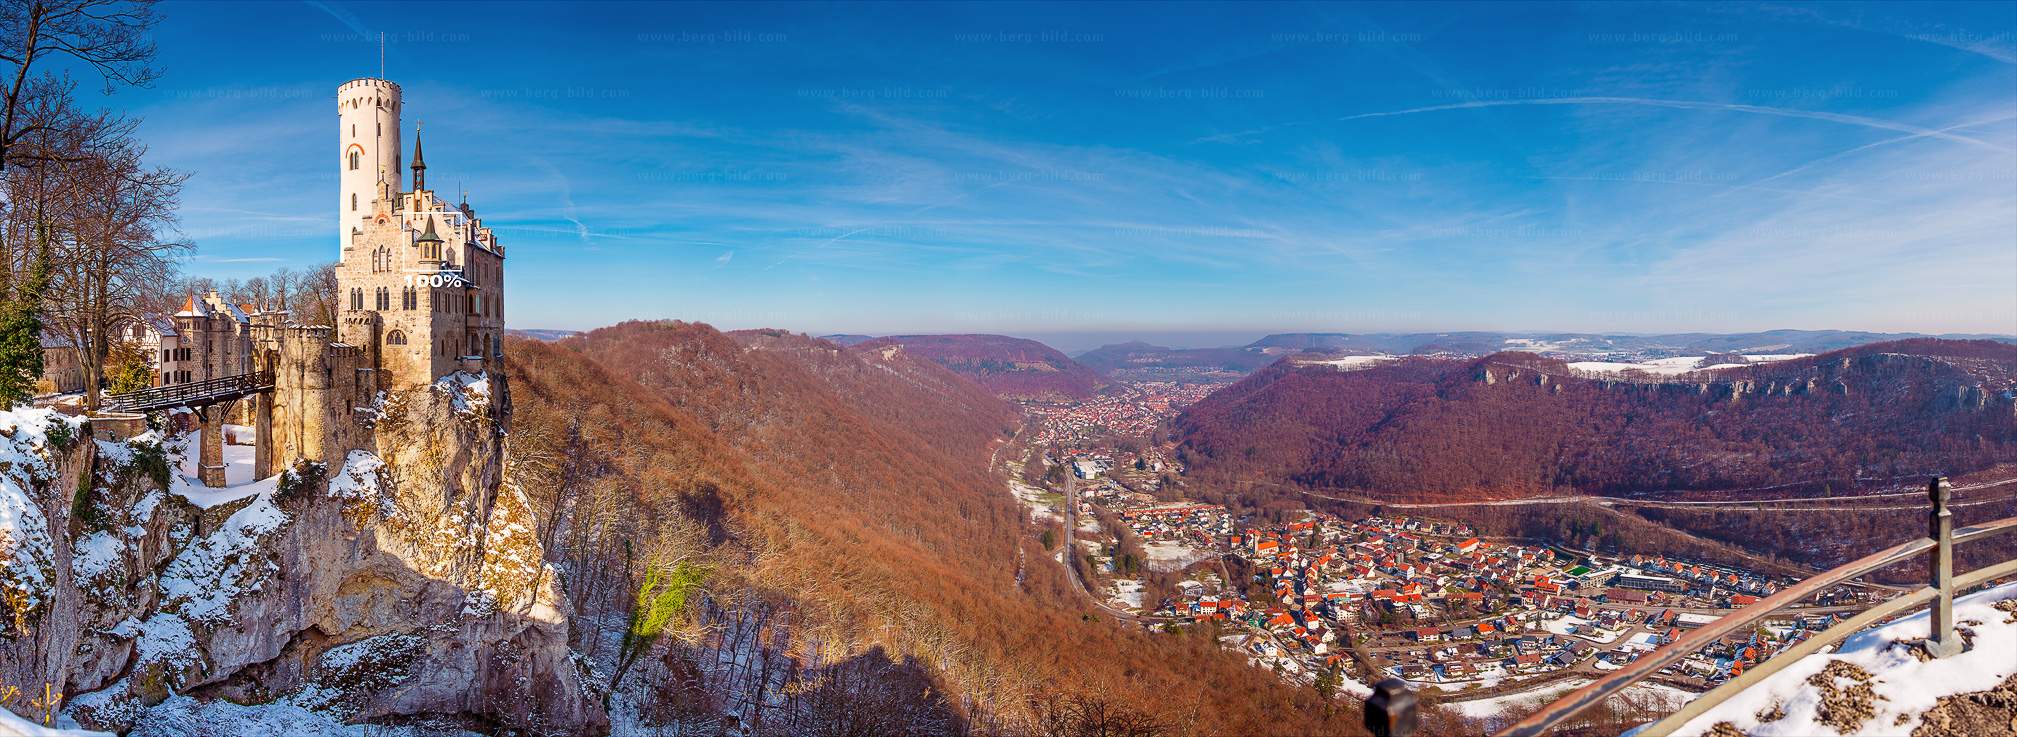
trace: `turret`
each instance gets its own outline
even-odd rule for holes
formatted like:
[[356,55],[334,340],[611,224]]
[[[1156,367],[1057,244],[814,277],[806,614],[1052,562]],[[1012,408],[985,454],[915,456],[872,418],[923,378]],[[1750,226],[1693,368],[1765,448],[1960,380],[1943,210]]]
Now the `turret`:
[[437,262],[441,261],[441,244],[445,241],[437,234],[433,216],[429,214],[426,230],[415,240],[415,244],[421,247],[421,262]]
[[413,186],[411,191],[418,193],[425,190],[424,179],[425,166],[422,154],[421,140],[417,132],[416,134],[415,154],[411,165]]
[[385,80],[364,78],[343,83],[336,94],[339,110],[339,248],[348,244],[350,231],[369,219],[373,212],[372,201],[379,196],[381,182],[397,183],[401,161],[400,125],[401,95],[399,85]]

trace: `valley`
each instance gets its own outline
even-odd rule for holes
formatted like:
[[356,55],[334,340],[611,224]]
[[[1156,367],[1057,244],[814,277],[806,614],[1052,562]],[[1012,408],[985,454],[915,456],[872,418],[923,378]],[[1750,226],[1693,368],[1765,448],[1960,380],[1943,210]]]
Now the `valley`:
[[[1960,522],[2017,515],[2010,374],[2017,348],[1990,342],[1910,341],[1850,348],[1829,354],[1734,354],[1656,358],[1611,355],[1579,363],[1515,352],[1467,360],[1309,351],[1288,355],[1237,385],[1200,385],[1190,408],[1155,415],[1107,398],[1023,405],[1039,433],[1022,463],[1003,464],[1056,559],[1070,563],[1098,608],[1143,631],[1206,633],[1250,664],[1298,687],[1363,695],[1380,678],[1402,677],[1439,704],[1518,704],[1621,667],[1691,628],[1750,604],[1831,564],[1921,533],[1923,511],[1925,474],[1900,473],[1896,458],[1909,453],[1954,470],[1954,510]],[[1551,486],[1483,481],[1426,495],[1418,484],[1336,488],[1251,463],[1255,447],[1296,447],[1278,433],[1350,414],[1311,415],[1342,391],[1393,392],[1400,402],[1502,402],[1489,392],[1514,392],[1526,410],[1410,425],[1427,408],[1384,408],[1369,428],[1326,433],[1377,445],[1381,433],[1436,431],[1483,420],[1483,437],[1506,437],[1492,423],[1534,430],[1529,416],[1571,408],[1586,415],[1553,427],[1604,428],[1600,413],[1687,413],[1667,386],[1713,410],[1709,420],[1785,447],[1793,424],[1812,422],[1813,409],[1788,406],[1811,396],[1839,421],[1875,408],[1887,423],[1918,423],[1936,433],[1987,433],[1971,443],[1905,442],[1883,455],[1885,465],[1850,464],[1841,475],[1786,479],[1779,470],[1763,477],[1735,466],[1714,477],[1656,476],[1621,482],[1586,476]],[[1833,587],[1743,633],[1719,639],[1666,670],[1655,686],[1669,695],[1614,703],[1614,718],[1657,715],[1646,703],[1678,704],[1840,620],[1906,589],[1883,582],[1922,578],[1908,564],[1870,581]],[[1206,423],[1235,402],[1245,427],[1265,428],[1227,463],[1227,433]],[[1498,706],[1465,706],[1456,712],[1487,725],[1504,723]],[[1972,554],[1984,560],[2010,556],[2008,543]],[[1813,545],[1814,528],[1846,527],[1819,535],[1843,544]],[[1661,419],[1640,432],[1679,428]],[[1808,390],[1824,377],[1838,389]],[[1582,431],[1555,431],[1562,444]],[[1270,397],[1287,384],[1300,394]]]

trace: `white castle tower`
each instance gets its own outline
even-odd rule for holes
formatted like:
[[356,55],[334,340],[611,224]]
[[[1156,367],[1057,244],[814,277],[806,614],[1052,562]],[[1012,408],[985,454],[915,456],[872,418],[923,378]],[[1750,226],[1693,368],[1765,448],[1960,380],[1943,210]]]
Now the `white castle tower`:
[[339,253],[336,275],[342,301],[334,338],[343,351],[358,351],[378,390],[425,384],[457,371],[481,371],[500,354],[504,324],[504,247],[467,202],[451,203],[426,186],[423,157],[417,133],[409,189],[403,179],[400,124],[401,92],[398,84],[369,77],[344,83],[338,89],[340,158]]
[[364,78],[344,83],[337,92],[340,122],[340,173],[339,232],[340,246],[349,244],[351,232],[372,216],[372,200],[380,196],[380,182],[387,181],[397,184],[405,174],[402,168],[401,121],[401,88],[388,80]]

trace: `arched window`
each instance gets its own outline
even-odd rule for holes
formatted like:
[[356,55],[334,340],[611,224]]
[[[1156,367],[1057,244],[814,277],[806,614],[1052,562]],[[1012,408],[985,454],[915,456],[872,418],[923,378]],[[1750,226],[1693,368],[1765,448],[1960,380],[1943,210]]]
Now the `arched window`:
[[350,299],[350,309],[356,310],[360,310],[364,309],[364,294],[361,287],[355,287],[351,290]]
[[409,311],[417,309],[417,290],[413,287],[407,287],[402,290],[402,302],[401,309]]
[[407,345],[407,340],[406,336],[402,331],[394,330],[387,334],[386,343],[389,345]]
[[385,311],[390,309],[390,295],[389,288],[381,286],[375,289],[375,305],[374,309],[378,311]]
[[350,203],[352,211],[357,211],[358,207],[358,194],[352,193],[350,198],[351,202]]
[[361,165],[361,152],[353,150],[349,155],[349,169],[354,170],[358,170]]

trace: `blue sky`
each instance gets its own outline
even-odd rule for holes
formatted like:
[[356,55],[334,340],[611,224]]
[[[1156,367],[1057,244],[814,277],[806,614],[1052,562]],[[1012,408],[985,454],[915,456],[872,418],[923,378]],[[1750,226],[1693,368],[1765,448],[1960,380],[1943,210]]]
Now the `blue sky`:
[[239,278],[335,258],[336,85],[379,72],[378,32],[387,33],[386,74],[404,87],[407,122],[424,121],[430,185],[461,189],[505,244],[512,327],[582,329],[639,317],[826,333],[1209,334],[1447,330],[1740,331],[1785,328],[2017,333],[2017,16],[2010,3],[1806,4],[703,4],[166,3],[156,35],[166,76],[151,90],[124,90],[106,101],[142,117],[155,162],[191,171],[181,227],[200,246],[190,272]]

